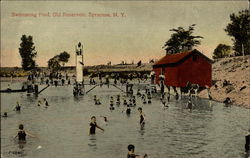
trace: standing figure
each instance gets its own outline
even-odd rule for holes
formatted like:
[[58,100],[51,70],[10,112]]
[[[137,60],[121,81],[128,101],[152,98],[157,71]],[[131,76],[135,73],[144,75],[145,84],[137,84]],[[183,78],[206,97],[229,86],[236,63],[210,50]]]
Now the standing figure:
[[141,127],[144,127],[145,123],[145,114],[143,112],[141,107],[138,108],[138,109],[140,117],[140,123]]
[[96,128],[98,128],[103,131],[104,131],[104,129],[98,126],[96,122],[96,118],[97,117],[93,116],[92,115],[91,120],[90,126],[89,135],[94,135],[96,132]]

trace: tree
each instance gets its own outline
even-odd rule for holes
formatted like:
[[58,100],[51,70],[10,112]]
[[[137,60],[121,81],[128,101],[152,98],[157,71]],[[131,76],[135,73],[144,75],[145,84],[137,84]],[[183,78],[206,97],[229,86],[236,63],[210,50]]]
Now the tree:
[[192,35],[194,30],[195,24],[191,24],[193,25],[189,26],[188,30],[186,30],[182,27],[178,27],[177,29],[171,29],[169,30],[174,32],[171,36],[170,38],[165,44],[162,48],[165,49],[167,54],[174,54],[179,52],[186,48],[188,49],[192,49],[193,46],[196,46],[200,44],[200,40],[197,40],[203,38],[202,36],[194,36]]
[[69,58],[70,58],[70,54],[65,51],[59,54],[59,61],[63,63],[63,65],[68,62]]
[[61,66],[60,64],[59,57],[57,54],[56,56],[55,56],[48,61],[48,66],[50,70],[51,68],[52,72],[56,72],[56,71],[60,70]]
[[21,40],[20,48],[19,49],[19,53],[22,59],[22,68],[25,70],[30,70],[34,69],[36,64],[35,63],[34,57],[35,58],[37,54],[36,50],[35,52],[35,47],[33,41],[33,37],[31,36],[22,35]]
[[61,53],[60,54],[55,56],[48,61],[48,67],[53,71],[51,72],[55,72],[61,69],[62,65],[61,67],[61,62],[63,66],[67,61],[68,63],[69,57],[70,59],[70,54],[69,54],[65,51]]
[[227,45],[223,44],[219,44],[215,49],[213,53],[213,59],[222,58],[223,58],[230,55],[231,51],[231,47]]
[[234,14],[230,14],[230,18],[231,22],[226,26],[225,30],[230,37],[231,35],[234,45],[233,49],[235,50],[235,55],[240,56],[238,55],[243,55],[243,52],[246,56],[246,54],[250,54],[250,21],[249,10],[246,9],[239,12],[237,15],[233,13]]

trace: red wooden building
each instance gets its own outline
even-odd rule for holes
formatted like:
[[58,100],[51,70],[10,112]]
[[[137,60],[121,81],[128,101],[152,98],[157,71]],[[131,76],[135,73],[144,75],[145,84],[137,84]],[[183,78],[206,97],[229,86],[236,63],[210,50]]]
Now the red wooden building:
[[164,73],[165,77],[165,85],[179,87],[186,87],[187,83],[189,82],[193,84],[197,84],[201,87],[205,87],[206,85],[210,87],[211,87],[212,83],[212,60],[207,57],[198,51],[199,50],[193,49],[195,50],[191,50],[175,54],[170,54],[165,56],[153,65],[153,69],[155,73],[155,80],[158,85],[159,81],[159,75]]

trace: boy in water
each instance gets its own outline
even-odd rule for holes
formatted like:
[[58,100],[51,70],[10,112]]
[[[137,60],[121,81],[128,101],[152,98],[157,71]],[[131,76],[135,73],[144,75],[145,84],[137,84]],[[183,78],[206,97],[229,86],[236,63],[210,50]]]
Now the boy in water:
[[138,155],[135,155],[134,151],[135,153],[135,146],[131,144],[129,144],[128,147],[128,151],[127,158],[146,158],[147,156],[147,154],[141,155],[142,156]]
[[140,116],[140,123],[141,127],[144,127],[145,123],[145,114],[143,112],[141,107],[138,108],[138,109]]
[[97,117],[93,116],[91,118],[90,128],[89,135],[91,135],[95,134],[96,128],[98,128],[103,131],[104,131],[104,129],[98,126],[96,122],[96,118]]
[[19,144],[20,143],[25,143],[26,141],[26,135],[27,135],[34,138],[36,137],[34,136],[29,133],[24,131],[24,127],[23,124],[20,124],[19,126],[19,130],[17,136],[16,134],[15,138],[18,137]]

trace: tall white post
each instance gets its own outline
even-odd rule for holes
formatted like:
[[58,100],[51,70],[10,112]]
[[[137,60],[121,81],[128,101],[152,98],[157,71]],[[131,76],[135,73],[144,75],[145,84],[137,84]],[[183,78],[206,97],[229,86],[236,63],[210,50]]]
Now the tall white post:
[[83,47],[81,43],[79,41],[79,43],[76,47],[76,82],[81,84],[83,80]]
[[83,59],[83,47],[81,43],[79,42],[77,46],[76,47],[76,83],[74,88],[73,91],[74,96],[81,95],[83,95],[84,91],[83,93],[84,88],[83,77],[83,64],[84,66]]

